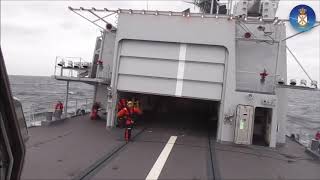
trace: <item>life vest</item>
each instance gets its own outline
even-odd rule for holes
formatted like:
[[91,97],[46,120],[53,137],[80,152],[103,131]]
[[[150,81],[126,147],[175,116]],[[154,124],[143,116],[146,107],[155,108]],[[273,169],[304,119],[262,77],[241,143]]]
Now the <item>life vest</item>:
[[320,140],[320,132],[317,132],[315,136],[316,141],[317,140]]
[[120,120],[123,121],[126,126],[130,126],[133,125],[134,122],[132,118],[133,112],[133,111],[125,107],[126,108],[121,109],[118,113],[117,115]]
[[100,104],[96,103],[95,102],[92,106],[92,109],[90,110],[94,111],[98,111],[99,107],[100,109]]
[[91,115],[90,116],[92,120],[94,120],[98,118],[98,110],[100,107],[101,106],[97,103],[94,103],[91,110]]
[[95,109],[93,109],[90,115],[91,120],[96,120],[97,119],[98,111]]
[[57,103],[55,107],[55,110],[63,110],[63,104],[61,103]]
[[134,122],[131,118],[127,118],[125,122],[125,125],[129,126],[134,124]]
[[122,109],[126,107],[126,100],[125,99],[121,99],[118,104],[117,111],[118,109],[118,112],[122,110]]
[[126,122],[129,118],[129,122],[130,120],[133,121],[133,119],[132,119],[134,114],[140,114],[142,113],[140,109],[136,108],[129,109],[127,108],[123,108],[122,110],[117,113],[117,116],[118,118],[125,117]]

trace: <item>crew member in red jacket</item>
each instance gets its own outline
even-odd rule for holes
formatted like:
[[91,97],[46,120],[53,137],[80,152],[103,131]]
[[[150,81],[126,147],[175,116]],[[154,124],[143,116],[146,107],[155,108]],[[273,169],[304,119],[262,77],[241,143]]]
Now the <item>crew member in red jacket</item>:
[[320,141],[320,131],[317,131],[316,136],[315,134],[315,139],[319,141]]
[[[127,100],[123,98],[121,99],[120,100],[117,105],[117,112],[121,111],[123,109],[127,106]],[[125,124],[123,123],[125,123],[125,119],[122,117],[118,118],[117,119],[117,127],[122,128],[124,128]]]
[[118,112],[122,110],[122,109],[126,107],[127,101],[127,100],[123,98],[121,99],[120,100],[117,105],[117,108]]
[[61,118],[61,117],[63,110],[64,107],[62,102],[60,101],[59,100],[55,107],[55,111],[54,114],[55,120],[60,120]]
[[91,120],[95,120],[100,118],[98,114],[99,109],[100,107],[100,103],[96,102],[95,102],[92,107],[90,116]]
[[130,141],[132,128],[133,128],[134,120],[133,122],[132,116],[135,114],[142,114],[142,112],[138,107],[134,107],[132,101],[128,101],[127,103],[127,107],[124,108],[117,113],[117,117],[119,118],[123,117],[125,121],[125,132],[124,137],[126,141],[126,142]]

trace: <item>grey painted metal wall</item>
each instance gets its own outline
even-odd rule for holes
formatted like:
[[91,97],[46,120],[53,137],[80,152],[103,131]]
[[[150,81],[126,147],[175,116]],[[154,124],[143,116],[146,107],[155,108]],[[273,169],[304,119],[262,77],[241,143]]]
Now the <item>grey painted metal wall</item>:
[[100,103],[102,107],[101,108],[105,111],[107,107],[107,96],[108,98],[107,94],[108,96],[107,91],[107,85],[97,85],[95,89],[95,97],[94,102],[98,102]]
[[121,48],[119,61],[120,61],[118,76],[119,75],[117,90],[136,92],[156,94],[170,95],[174,94],[175,88],[175,80],[174,80],[177,76],[178,63],[179,49],[179,44],[175,43],[166,43],[147,41],[141,41],[125,40],[121,42]]
[[226,57],[226,52],[225,48],[218,46],[200,45],[180,43],[159,42],[149,41],[125,40],[121,42],[119,73],[117,90],[126,91],[173,96],[206,99],[217,100],[221,100],[224,71],[224,64]]
[[[270,146],[274,147],[277,142],[285,142],[286,100],[286,90],[273,90],[275,76],[286,78],[286,56],[285,43],[278,45],[278,40],[285,38],[285,26],[280,24],[274,25],[269,22],[258,21],[245,22],[241,20],[218,18],[187,17],[179,16],[130,14],[120,13],[119,15],[113,62],[113,71],[111,84],[112,90],[112,98],[110,98],[110,110],[108,114],[107,126],[113,126],[114,122],[118,91],[131,91],[165,95],[184,96],[194,98],[212,99],[220,101],[217,140],[222,141],[234,141],[235,125],[233,120],[229,121],[228,117],[235,115],[237,105],[242,104],[251,106],[272,108],[272,120],[270,130]],[[265,68],[270,75],[266,81],[266,87],[261,87],[259,74]],[[253,36],[246,40],[243,34],[249,30]],[[258,26],[265,26],[264,32],[259,30]],[[176,94],[178,88],[182,94]],[[263,102],[273,102],[271,105]],[[275,62],[279,56],[278,64]]]
[[96,40],[95,48],[94,50],[92,62],[92,66],[90,72],[90,76],[91,78],[95,78],[96,77],[97,67],[97,62],[99,59],[101,48],[102,41],[101,38],[103,37],[97,37]]
[[[249,23],[245,23],[241,22],[237,27],[237,37],[236,48],[237,46],[236,55],[236,86],[237,90],[253,92],[258,92],[274,94],[275,92],[275,77],[276,65],[278,50],[278,43],[271,41],[277,39],[276,37],[279,33],[272,24]],[[249,39],[244,38],[244,34],[250,32],[252,37],[261,41],[248,41]],[[263,83],[261,83],[261,77],[260,75],[265,69],[268,75]],[[260,28],[265,30],[258,30]]]
[[[280,90],[276,89],[275,93],[265,94],[260,92],[244,91],[243,92],[237,91],[237,62],[237,55],[233,61],[228,58],[227,81],[227,87],[225,90],[223,109],[221,116],[227,117],[232,114],[235,115],[236,106],[240,104],[249,105],[253,106],[254,108],[259,107],[272,108],[272,120],[270,130],[270,147],[275,147],[277,142],[281,143],[285,143],[285,129],[287,100],[286,90]],[[233,141],[234,139],[235,126],[233,122],[229,123],[225,118],[221,120],[226,123],[220,123],[218,134],[218,139],[222,141]],[[247,58],[254,58],[249,56],[252,53],[259,53],[263,54],[264,49],[259,48],[265,43],[259,40],[272,40],[266,36],[263,37],[258,34],[253,34],[254,36],[250,39],[245,40],[251,42],[246,45],[252,44],[251,45],[250,51],[245,51],[241,53],[247,53]],[[282,77],[286,80],[286,50],[284,44],[280,44],[279,52],[279,58],[277,71],[274,74],[270,73],[272,75],[276,74],[277,77]],[[278,42],[285,37],[285,26],[281,24],[275,25],[269,23],[256,21],[251,23],[256,25],[256,27],[260,25],[263,26],[267,25],[274,26],[274,45],[278,47]],[[276,57],[271,54],[266,54],[267,63],[265,64],[269,67],[275,67]],[[255,68],[261,66],[261,61],[264,61],[265,57],[261,57],[260,61],[256,59],[251,59],[254,63],[249,66]],[[237,33],[237,41],[244,40],[243,33]],[[268,56],[273,56],[274,59],[268,62]],[[236,46],[236,52],[240,50],[239,46]],[[263,102],[275,102],[271,104],[267,104]],[[257,42],[257,38],[261,43],[252,43]],[[260,78],[259,75],[255,77]]]
[[116,35],[116,33],[112,31],[105,31],[104,34],[104,40],[103,47],[101,55],[101,58],[103,62],[104,66],[104,73],[106,74],[107,78],[111,78],[113,64],[114,48],[115,41]]
[[[236,106],[240,104],[250,105],[254,107],[263,107],[272,108],[272,120],[270,130],[270,146],[274,147],[277,142],[284,142],[285,138],[286,104],[286,90],[273,90],[275,76],[286,78],[286,56],[285,43],[278,45],[278,40],[285,38],[285,26],[280,24],[274,25],[269,22],[258,21],[245,22],[238,20],[219,18],[209,18],[157,15],[128,14],[120,13],[115,44],[115,54],[113,60],[113,71],[111,84],[112,90],[112,97],[108,117],[107,126],[113,126],[118,91],[131,91],[165,95],[184,96],[195,98],[211,99],[220,101],[217,141],[234,141],[235,126],[234,121],[229,122],[228,117],[236,114]],[[267,79],[265,89],[260,87],[259,74],[265,68],[270,75]],[[251,38],[245,39],[243,34],[247,31],[253,33]],[[265,26],[265,31],[259,31],[258,26]],[[274,67],[279,56],[278,68]],[[176,94],[178,88],[182,94]],[[263,102],[273,102],[271,105]],[[243,72],[248,74],[241,76]],[[275,42],[270,43],[274,38]],[[254,76],[253,81],[250,76]],[[275,50],[279,50],[279,54]]]
[[[203,99],[208,98],[218,100],[223,104],[224,100],[226,85],[236,81],[226,81],[228,61],[234,62],[235,54],[235,21],[222,18],[209,18],[193,17],[154,15],[131,14],[119,13],[114,57],[111,87],[112,91],[111,108],[108,117],[107,126],[113,126],[114,121],[118,90],[129,90],[126,84],[131,84],[135,80],[139,80],[138,84],[142,84],[134,91],[145,92],[147,88],[149,92],[157,92],[161,89],[161,94],[175,94],[177,87],[177,79],[181,79],[181,73],[178,78],[179,67],[184,66],[183,81],[183,87],[181,91],[181,96],[185,95],[190,97],[197,96]],[[136,63],[148,63],[148,66],[154,64],[158,65],[156,71],[151,70],[152,68],[139,69],[144,73],[144,76],[134,75],[135,70],[130,69]],[[131,43],[137,43],[138,40],[141,44],[150,42],[149,46],[145,46],[142,51],[130,50],[125,47]],[[185,47],[184,64],[179,61],[181,45]],[[222,121],[223,106],[220,109],[219,125]],[[231,66],[229,73],[234,73],[234,66]],[[159,53],[152,51],[155,45]],[[166,84],[167,88],[163,88],[160,84]],[[216,73],[207,75],[211,71]],[[147,74],[153,77],[151,78],[145,75]],[[201,51],[207,51],[203,54]],[[204,91],[209,93],[202,93]],[[161,67],[163,72],[160,71]]]
[[207,99],[218,100],[222,100],[222,91],[223,87],[224,73],[226,58],[226,48],[219,46],[215,46],[192,44],[188,44],[186,48],[186,53],[184,74],[184,78],[182,94],[189,97],[197,97]]
[[[102,67],[99,65],[96,67],[97,71],[97,78],[102,78],[100,79],[106,80],[107,84],[109,85],[111,78],[113,64],[114,48],[116,33],[114,32],[108,31],[104,31],[102,36],[103,40],[101,46],[100,44],[101,48],[99,50],[99,54],[98,58],[93,61],[93,63],[97,63],[97,60],[101,60],[103,63]],[[98,84],[100,85],[96,85],[95,92],[95,102],[100,102],[103,109],[103,111],[108,111],[108,86],[106,85]]]

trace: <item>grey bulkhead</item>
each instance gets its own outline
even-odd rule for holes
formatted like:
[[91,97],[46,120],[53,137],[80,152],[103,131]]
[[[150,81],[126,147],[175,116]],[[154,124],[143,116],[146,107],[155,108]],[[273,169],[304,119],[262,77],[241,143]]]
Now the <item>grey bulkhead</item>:
[[[253,96],[252,101],[247,98],[238,103],[254,106],[253,107],[259,107],[272,108],[272,120],[271,124],[272,128],[270,134],[270,146],[274,147],[276,143],[285,143],[285,135],[287,108],[287,90],[284,88],[276,88],[275,85],[280,78],[287,82],[286,41],[278,42],[281,40],[286,38],[286,29],[284,24],[274,24],[271,22],[262,22],[258,21],[254,23],[246,22],[248,23],[239,22],[237,26],[236,57],[236,90],[239,91],[238,95],[242,96],[249,93],[246,92],[252,92]],[[244,38],[244,34],[249,31],[252,35],[254,39],[259,39],[259,41],[248,41]],[[268,74],[265,81],[265,82],[261,84],[261,77],[258,75],[264,71],[265,69]],[[262,103],[265,101],[273,101],[273,105]],[[277,68],[277,74],[275,72]]]
[[[98,78],[102,78],[108,82],[110,82],[111,78],[113,64],[114,48],[116,33],[115,31],[104,31],[101,37],[96,39],[98,40],[97,41],[93,59],[94,59],[93,64],[94,62],[95,72],[94,77]],[[101,85],[95,85],[95,91],[94,98],[95,102],[100,102],[101,104],[103,109],[107,109],[108,101],[107,96],[108,98],[108,87],[109,86],[100,84]],[[103,61],[102,66],[98,66],[97,63],[98,59]]]
[[[268,131],[269,147],[275,147],[277,143],[285,143],[285,129],[287,109],[287,90],[283,88],[277,89],[275,85],[279,79],[287,80],[286,50],[286,46],[285,42],[278,42],[286,37],[285,24],[279,24],[275,25],[271,22],[262,22],[258,21],[252,22],[238,22],[236,28],[236,41],[235,78],[235,83],[232,83],[226,90],[224,109],[224,116],[230,116],[234,115],[233,122],[225,121],[220,128],[221,141],[233,141],[238,134],[235,130],[239,124],[236,118],[242,116],[238,116],[235,113],[238,105],[248,105],[254,108],[259,107],[268,108],[272,109],[272,119]],[[253,132],[253,127],[254,119],[252,118],[249,126],[251,127],[247,133],[248,143],[251,144]],[[261,81],[261,77],[260,75],[265,69],[268,74],[265,81]],[[244,34],[248,32],[252,33],[250,39],[244,38]],[[228,71],[232,71],[230,65]],[[264,102],[271,102],[269,104]]]
[[[234,141],[234,123],[226,123],[224,116],[231,112],[235,113],[235,107],[239,104],[245,104],[263,107],[261,101],[266,99],[278,100],[278,91],[274,92],[274,82],[275,60],[277,56],[277,43],[267,44],[263,42],[244,41],[236,37],[243,37],[243,33],[235,21],[224,18],[209,18],[176,16],[128,14],[120,13],[116,35],[111,84],[112,101],[109,97],[107,126],[114,126],[115,109],[117,100],[117,91],[123,91],[204,99],[220,101],[219,126],[217,139],[221,141]],[[275,132],[279,116],[284,122],[286,112],[284,107],[276,105],[269,107],[274,110],[273,117],[270,146],[275,146]],[[278,68],[281,77],[286,78],[286,66],[285,51],[282,46]],[[260,87],[260,73],[265,67],[270,75],[264,87]],[[283,31],[281,36],[285,36],[285,29],[279,26],[270,30],[277,32],[271,35],[278,40],[280,36],[278,32]],[[250,27],[255,34],[257,24],[253,23]],[[253,94],[253,101],[247,98],[249,93]],[[261,35],[265,38],[271,38]]]

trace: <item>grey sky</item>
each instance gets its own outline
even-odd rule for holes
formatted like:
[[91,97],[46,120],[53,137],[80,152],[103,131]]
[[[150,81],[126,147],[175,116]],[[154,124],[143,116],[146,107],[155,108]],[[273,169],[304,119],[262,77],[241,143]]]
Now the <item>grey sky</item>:
[[[70,56],[81,57],[90,62],[92,58],[94,45],[96,36],[100,34],[98,28],[73,13],[67,9],[68,6],[79,7],[91,7],[115,9],[119,8],[136,9],[147,9],[147,4],[149,9],[180,11],[190,7],[192,11],[198,11],[193,5],[180,1],[140,1],[53,1],[1,1],[1,47],[4,55],[7,68],[9,74],[28,75],[43,75],[48,76],[53,74],[54,68],[54,61],[56,56]],[[303,35],[292,38],[287,43],[288,47],[294,52],[310,75],[315,79],[319,81],[320,77],[319,67],[320,55],[320,28],[318,27]],[[314,9],[319,21],[320,18],[320,3],[316,0],[294,1],[286,1],[280,0],[280,3],[277,16],[287,19],[290,12],[293,7],[299,4],[306,4],[310,6]],[[288,78],[307,79],[307,78],[292,57],[288,53]],[[287,36],[295,33],[291,26],[287,24]]]

